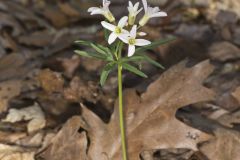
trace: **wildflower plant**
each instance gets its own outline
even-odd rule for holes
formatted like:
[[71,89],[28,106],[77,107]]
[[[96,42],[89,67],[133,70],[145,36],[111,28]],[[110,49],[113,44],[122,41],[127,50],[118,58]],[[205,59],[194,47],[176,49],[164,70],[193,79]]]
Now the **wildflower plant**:
[[[140,64],[141,61],[146,61],[158,67],[163,68],[163,66],[146,55],[144,52],[145,51],[166,43],[174,39],[172,38],[165,40],[158,40],[154,42],[149,42],[151,41],[141,38],[147,34],[140,29],[145,25],[146,25],[149,19],[156,17],[163,17],[167,16],[167,13],[160,11],[159,7],[149,7],[146,0],[142,0],[143,8],[139,8],[140,4],[138,1],[135,5],[130,0],[127,8],[130,15],[122,17],[117,23],[114,16],[109,8],[111,2],[107,0],[103,0],[102,7],[92,7],[87,10],[92,15],[99,14],[104,16],[106,20],[101,22],[101,24],[104,28],[105,38],[108,44],[106,47],[102,45],[87,41],[80,40],[76,41],[77,44],[84,45],[90,47],[94,50],[93,52],[77,50],[74,52],[81,56],[98,59],[99,59],[107,62],[101,73],[100,84],[103,86],[108,77],[110,72],[117,68],[118,72],[118,85],[119,107],[119,119],[121,135],[122,151],[122,160],[127,160],[127,154],[124,123],[122,89],[122,70],[124,69],[129,71],[137,75],[142,77],[147,78],[147,75],[140,70],[135,64]],[[136,20],[138,15],[138,14],[144,9],[144,14],[137,24]],[[127,55],[123,57],[123,51],[127,45]]]

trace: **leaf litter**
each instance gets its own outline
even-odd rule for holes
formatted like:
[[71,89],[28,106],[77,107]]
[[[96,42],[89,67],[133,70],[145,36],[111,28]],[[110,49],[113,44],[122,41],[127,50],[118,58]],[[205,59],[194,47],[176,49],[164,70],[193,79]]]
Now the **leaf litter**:
[[[98,84],[99,70],[104,64],[100,62],[86,58],[80,58],[73,54],[75,40],[80,39],[102,42],[102,33],[98,31],[99,27],[96,22],[101,19],[91,17],[85,12],[89,6],[93,6],[92,2],[78,1],[73,0],[67,1],[26,1],[0,1],[0,9],[0,75],[0,158],[4,160],[37,160],[41,159],[50,160],[96,160],[120,159],[120,137],[118,127],[118,116],[116,90],[116,74],[112,73],[105,87],[101,88]],[[152,0],[148,2],[163,6],[171,13],[168,19],[160,21],[151,21],[149,27],[143,29],[148,35],[150,39],[163,39],[171,34],[181,36],[175,42],[160,46],[155,51],[145,52],[155,59],[163,63],[166,68],[172,67],[164,72],[143,65],[143,69],[147,71],[151,78],[147,81],[124,73],[125,96],[124,101],[127,128],[129,155],[130,160],[138,159],[147,160],[165,159],[182,160],[196,159],[201,160],[238,160],[240,156],[238,152],[239,148],[239,84],[240,80],[239,75],[239,20],[238,1],[226,0],[220,2],[199,0],[192,3],[188,1],[178,1],[160,2]],[[112,0],[114,12],[121,16],[121,5],[126,2]],[[179,62],[186,57],[190,58],[189,63],[201,62],[190,67],[186,65],[186,61]],[[216,69],[212,72],[213,68],[209,61],[202,61],[209,58]],[[187,110],[189,115],[183,114],[180,110]],[[198,113],[193,112],[197,107]]]

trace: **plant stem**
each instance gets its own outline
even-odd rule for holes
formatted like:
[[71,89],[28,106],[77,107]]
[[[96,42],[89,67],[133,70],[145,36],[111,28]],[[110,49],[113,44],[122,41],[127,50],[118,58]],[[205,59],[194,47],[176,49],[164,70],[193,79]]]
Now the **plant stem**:
[[124,122],[123,105],[122,88],[122,65],[120,64],[118,64],[118,86],[119,102],[119,118],[120,126],[121,136],[122,152],[123,160],[127,160],[127,153],[126,146],[125,131]]
[[[119,120],[120,126],[121,138],[122,152],[123,160],[127,160],[127,155],[126,140],[125,133],[124,120],[123,103],[122,86],[122,64],[120,63],[118,63],[118,89],[119,105]],[[118,55],[118,60],[121,59],[122,46],[122,42],[121,41],[118,45],[117,49]]]

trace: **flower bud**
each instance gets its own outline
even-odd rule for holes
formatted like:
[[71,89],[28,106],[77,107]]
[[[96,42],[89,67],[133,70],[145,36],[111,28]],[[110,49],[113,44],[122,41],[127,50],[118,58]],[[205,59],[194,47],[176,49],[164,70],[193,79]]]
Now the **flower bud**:
[[149,16],[145,15],[144,15],[139,22],[140,27],[141,26],[144,26],[149,20]]
[[136,17],[136,16],[131,15],[129,14],[128,24],[132,26],[133,25],[134,25]]
[[144,32],[138,32],[137,35],[140,36],[145,36],[148,35]]
[[105,13],[104,16],[109,22],[114,22],[115,20],[115,16],[114,18],[113,14],[109,11]]

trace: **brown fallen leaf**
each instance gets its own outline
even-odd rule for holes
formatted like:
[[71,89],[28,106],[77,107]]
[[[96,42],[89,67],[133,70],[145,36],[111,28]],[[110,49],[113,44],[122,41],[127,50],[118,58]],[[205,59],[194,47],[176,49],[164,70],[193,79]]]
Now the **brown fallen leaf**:
[[217,119],[219,123],[220,123],[224,126],[231,128],[235,127],[234,126],[234,124],[238,123],[239,125],[240,121],[240,110],[237,110],[237,111],[229,113],[226,113],[219,117],[217,118],[219,119]]
[[240,87],[237,87],[233,93],[231,94],[238,102],[240,106]]
[[[29,9],[29,5],[26,9],[26,6],[20,4],[15,2],[16,1],[1,1],[1,5],[2,4],[5,6],[3,10],[9,14],[10,14],[15,18],[16,18],[18,22],[22,22],[19,24],[19,28],[18,26],[13,26],[16,33],[12,35],[19,35],[17,31],[21,28],[20,33],[24,32],[25,26],[28,30],[29,29],[32,31],[39,28],[40,27],[46,28],[52,31],[54,31],[54,29],[44,18],[39,16],[35,14],[36,12],[35,10]],[[37,5],[39,1],[37,1],[32,5]],[[22,26],[23,24],[24,26],[24,30]],[[14,12],[9,12],[9,11],[13,11]],[[41,2],[43,2],[42,0]],[[21,23],[22,25],[20,25]]]
[[240,49],[236,46],[228,42],[222,41],[224,42],[219,42],[215,43],[209,48],[208,53],[211,58],[211,59],[223,62],[228,60],[232,60],[236,59],[240,57]]
[[61,2],[56,3],[58,4],[58,6],[61,10],[61,11],[70,17],[79,17],[80,15],[79,11],[72,6],[70,5],[72,4]]
[[1,20],[0,23],[0,28],[2,31],[2,28],[7,26],[12,28],[13,30],[12,34],[15,36],[16,36],[22,33],[23,32],[23,28],[21,26],[14,17],[5,13],[1,12],[0,13]]
[[27,136],[27,133],[25,132],[14,132],[16,133],[8,132],[0,131],[0,141],[3,143],[7,144],[14,143],[18,140]]
[[77,77],[74,77],[70,83],[70,86],[65,88],[64,91],[64,98],[70,101],[78,102],[84,99],[91,102],[95,103],[99,100],[98,91],[98,85],[93,82],[89,81],[88,83],[84,82],[81,78]]
[[3,47],[7,50],[7,49],[11,51],[8,52],[17,52],[18,50],[18,46],[13,38],[14,37],[9,36],[11,35],[5,31],[4,30],[1,34],[0,32],[0,42]]
[[49,147],[39,156],[44,157],[45,160],[87,160],[87,154],[86,156],[87,148],[87,139],[86,134],[85,132],[79,133],[78,131],[80,127],[81,123],[81,118],[77,116],[74,116],[67,121],[62,128],[58,133],[51,141]]
[[60,73],[54,72],[48,69],[44,69],[46,70],[42,70],[39,74],[38,78],[42,88],[47,92],[49,93],[56,92],[61,92],[63,88],[64,82],[64,80]]
[[236,131],[228,129],[218,128],[218,129],[214,131],[216,138],[213,139],[209,142],[201,147],[200,150],[211,160],[239,160],[240,154],[239,149],[240,151],[240,133]]
[[64,74],[64,75],[68,77],[72,77],[75,71],[76,71],[80,64],[80,59],[78,55],[75,55],[70,58],[71,59],[65,58],[58,58],[57,61],[60,62],[60,66],[63,68]]
[[44,17],[50,21],[51,21],[51,22],[55,27],[60,28],[66,26],[69,22],[69,18],[60,10],[54,7],[46,6],[40,13],[41,15],[42,13]]
[[[213,92],[202,85],[203,80],[212,72],[213,66],[209,64],[209,61],[202,62],[190,68],[186,68],[186,60],[173,67],[160,76],[160,78],[151,84],[148,88],[146,92],[139,96],[134,89],[129,89],[124,92],[124,103],[127,134],[128,154],[130,160],[140,160],[139,155],[142,151],[155,149],[178,148],[186,148],[194,150],[197,150],[197,144],[204,141],[208,140],[211,136],[201,131],[188,126],[175,118],[175,114],[178,109],[184,106],[198,102],[212,100],[214,96]],[[115,104],[115,109],[108,124],[103,123],[103,121],[92,112],[83,106],[82,119],[83,128],[87,130],[88,135],[90,139],[90,145],[88,151],[88,158],[92,160],[106,160],[110,159],[117,160],[121,159],[121,149],[118,113],[118,106]]]
[[9,100],[10,100],[14,97],[19,95],[21,91],[22,83],[22,81],[20,80],[8,80],[10,81],[1,82],[0,85],[0,113],[1,113],[7,110],[8,106],[8,104]]
[[31,34],[23,35],[18,37],[18,41],[22,44],[27,45],[37,46],[38,47],[47,46],[52,43],[53,38],[53,34],[52,34],[48,31],[47,30],[43,30],[43,31],[34,32]]
[[23,55],[15,53],[14,53],[7,55],[3,56],[0,60],[0,76],[1,74],[0,81],[2,81],[17,78],[21,78],[25,77],[27,73],[27,72],[31,69],[26,66],[24,66],[26,59]]
[[34,152],[30,151],[26,151],[26,150],[20,147],[16,146],[7,145],[3,144],[0,144],[0,156],[1,160],[34,160]]
[[44,128],[46,124],[45,116],[44,113],[40,107],[38,103],[36,103],[32,106],[20,109],[13,109],[15,108],[10,109],[8,114],[5,119],[1,120],[4,122],[8,122],[13,123],[23,121],[29,121],[27,127],[28,133],[31,133],[40,129]]

